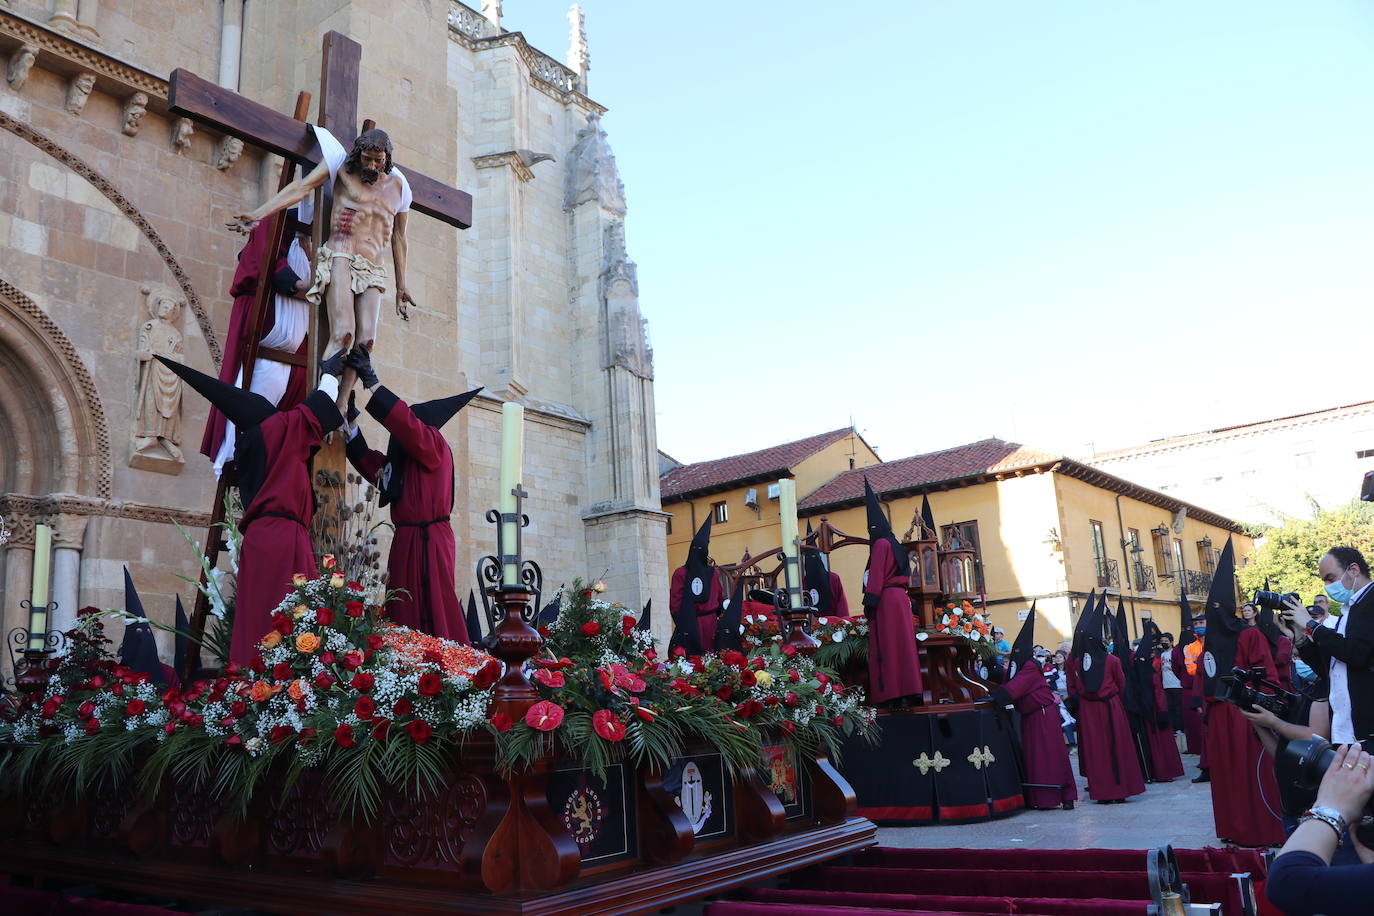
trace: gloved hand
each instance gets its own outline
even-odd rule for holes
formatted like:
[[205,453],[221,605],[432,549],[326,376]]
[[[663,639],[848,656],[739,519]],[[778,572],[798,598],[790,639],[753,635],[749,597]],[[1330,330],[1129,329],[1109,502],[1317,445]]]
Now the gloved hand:
[[347,362],[348,356],[348,350],[341,349],[320,363],[320,370],[322,374],[332,376],[337,379],[341,376]]
[[350,390],[346,415],[347,426],[351,428],[356,428],[356,422],[361,413],[356,406],[356,393]]
[[348,365],[356,371],[366,390],[371,389],[379,383],[379,379],[372,365],[370,358],[370,353],[366,346],[360,344],[348,352]]
[[1201,710],[1203,707],[1203,699],[1199,696],[1193,696],[1190,701],[1190,705],[1193,710]]

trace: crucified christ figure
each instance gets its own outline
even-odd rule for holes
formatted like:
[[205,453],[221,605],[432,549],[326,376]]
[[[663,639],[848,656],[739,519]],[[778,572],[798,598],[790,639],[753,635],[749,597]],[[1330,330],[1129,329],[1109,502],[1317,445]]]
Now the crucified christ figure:
[[[407,305],[414,302],[405,285],[406,229],[411,192],[402,172],[393,169],[392,144],[384,130],[373,129],[362,132],[345,158],[342,147],[325,131],[317,130],[324,160],[311,172],[295,180],[250,213],[236,214],[227,227],[242,232],[250,230],[262,219],[305,198],[327,180],[333,179],[333,216],[329,236],[316,253],[314,282],[305,297],[314,305],[326,301],[330,327],[329,353],[359,345],[370,351],[376,340],[386,276],[380,261],[383,250],[390,242],[396,285],[396,311],[401,320],[408,320]],[[351,367],[343,371],[338,402],[341,411],[357,375]]]

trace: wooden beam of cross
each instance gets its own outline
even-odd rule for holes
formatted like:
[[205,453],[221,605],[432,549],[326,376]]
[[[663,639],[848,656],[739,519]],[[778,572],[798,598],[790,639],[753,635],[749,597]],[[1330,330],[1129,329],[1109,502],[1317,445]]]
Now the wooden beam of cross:
[[[308,124],[202,78],[182,68],[176,68],[169,78],[168,108],[171,112],[228,134],[304,166],[315,166],[316,146]],[[348,147],[356,134],[361,45],[333,30],[324,36],[319,122]],[[413,193],[412,209],[464,230],[471,226],[472,196],[397,162],[396,166],[404,173]]]

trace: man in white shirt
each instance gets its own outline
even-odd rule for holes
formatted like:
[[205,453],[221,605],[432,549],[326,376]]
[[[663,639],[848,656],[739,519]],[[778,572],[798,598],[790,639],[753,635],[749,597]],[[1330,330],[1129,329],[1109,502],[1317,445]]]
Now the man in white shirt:
[[1295,644],[1301,657],[1316,671],[1330,671],[1331,741],[1336,745],[1367,741],[1374,747],[1374,600],[1368,565],[1359,551],[1349,547],[1334,547],[1321,558],[1318,573],[1332,602],[1342,604],[1343,612],[1333,626],[1318,625],[1298,599],[1289,599],[1286,604],[1297,627]]

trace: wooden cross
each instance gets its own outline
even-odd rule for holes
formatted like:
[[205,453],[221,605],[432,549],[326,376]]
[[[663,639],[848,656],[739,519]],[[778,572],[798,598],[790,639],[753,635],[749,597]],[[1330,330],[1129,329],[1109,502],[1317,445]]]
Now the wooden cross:
[[[170,75],[168,99],[169,111],[238,138],[303,166],[313,164],[316,145],[307,123],[274,110],[178,67]],[[334,30],[324,35],[318,124],[326,128],[347,147],[357,135],[359,77],[362,46]],[[471,225],[472,195],[397,163],[410,185],[413,195],[412,209],[464,230]]]

